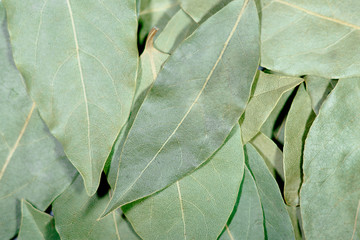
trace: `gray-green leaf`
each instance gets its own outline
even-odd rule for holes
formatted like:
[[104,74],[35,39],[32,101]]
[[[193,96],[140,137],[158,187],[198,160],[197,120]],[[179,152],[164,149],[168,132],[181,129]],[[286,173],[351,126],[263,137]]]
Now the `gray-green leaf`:
[[223,143],[242,113],[249,97],[250,87],[258,66],[259,56],[259,45],[258,18],[256,8],[253,0],[236,0],[229,4],[205,22],[188,38],[180,45],[164,65],[155,83],[140,109],[130,131],[123,149],[117,182],[112,199],[106,211],[107,213],[125,204],[152,194],[175,182],[186,174],[204,163]]
[[30,203],[23,199],[22,198],[21,205],[21,210],[22,216],[20,230],[18,237],[19,240],[61,240],[55,228],[55,223],[53,217],[45,213],[34,208]]
[[300,78],[278,75],[268,74],[261,72],[258,78],[254,83],[253,88],[254,89],[241,121],[241,125],[243,140],[245,144],[252,139],[259,131],[261,127],[264,123],[275,107],[283,94],[288,91],[292,89],[304,80]]
[[360,206],[360,177],[359,173],[360,167],[360,127],[359,123],[360,101],[360,79],[356,78],[351,79],[341,79],[322,106],[319,114],[315,120],[308,134],[305,145],[303,170],[304,172],[304,182],[301,189],[300,196],[301,211],[306,239],[360,239],[360,225],[358,217]]
[[271,175],[266,166],[260,154],[256,151],[254,147],[247,143],[245,154],[246,159],[246,163],[255,181],[259,194],[263,210],[264,218],[265,232],[268,239],[282,239],[286,240],[295,239],[293,229],[289,215],[287,211],[277,184],[275,180]]
[[243,174],[244,166],[244,152],[243,152],[239,126],[237,125],[231,133],[227,141],[204,166],[173,184],[164,190],[145,199],[123,207],[123,211],[136,230],[143,239],[215,239],[220,234],[232,211],[237,198],[239,189]]
[[61,142],[68,157],[83,177],[87,191],[91,195],[95,193],[99,183],[102,170],[116,138],[128,117],[135,89],[135,81],[138,57],[136,42],[137,36],[137,27],[136,6],[134,0],[90,0],[85,2],[81,1],[68,0],[64,1],[50,0],[39,1],[5,0],[4,4],[8,15],[8,23],[15,61],[25,79],[30,94],[37,104],[42,117],[55,137]]
[[261,65],[272,70],[291,75],[310,75],[321,76],[329,79],[334,78],[341,78],[360,75],[360,46],[357,41],[360,37],[360,19],[357,14],[360,10],[360,1],[356,0],[340,1],[318,0],[314,1],[298,0],[267,0],[261,11],[262,21],[262,61]]
[[284,196],[288,205],[295,206],[299,205],[299,194],[302,181],[303,149],[308,132],[311,125],[316,116],[312,109],[311,100],[303,84],[299,88],[290,109],[286,120],[285,129],[284,156],[284,167],[285,177]]
[[249,171],[247,167],[245,167],[244,175],[239,194],[239,198],[232,215],[222,234],[219,239],[222,240],[237,240],[252,239],[256,240],[265,239],[264,231],[262,206],[260,201],[260,197],[253,177]]
[[106,240],[123,239],[129,240],[134,239],[139,239],[122,217],[118,211],[115,211],[106,217],[99,220],[97,220],[109,200],[109,194],[101,196],[98,193],[89,198],[86,192],[83,183],[80,177],[77,177],[75,181],[54,201],[53,206],[54,217],[56,224],[56,228],[62,240],[85,240],[83,239],[94,240],[102,239]]
[[0,2],[0,80],[0,239],[10,239],[15,235],[19,226],[20,218],[20,200],[24,198],[30,201],[40,210],[45,210],[49,205],[71,182],[76,172],[66,157],[61,146],[49,132],[39,115],[36,106],[27,94],[25,88],[22,77],[16,68],[13,61],[6,27],[5,10]]

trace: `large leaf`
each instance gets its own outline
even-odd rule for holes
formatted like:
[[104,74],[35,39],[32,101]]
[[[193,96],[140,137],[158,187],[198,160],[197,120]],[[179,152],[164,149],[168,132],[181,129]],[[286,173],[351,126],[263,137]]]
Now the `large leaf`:
[[254,89],[241,121],[241,126],[244,143],[246,143],[252,139],[259,131],[261,127],[264,123],[275,107],[283,94],[288,91],[292,89],[303,81],[304,79],[285,76],[264,73],[260,72],[258,79],[254,83]]
[[134,0],[115,1],[92,0],[84,2],[67,0],[63,1],[52,0],[46,1],[39,1],[5,0],[4,4],[7,10],[10,34],[16,64],[25,78],[29,92],[37,104],[42,117],[55,137],[61,142],[68,157],[83,177],[87,191],[91,195],[95,193],[99,183],[101,173],[112,146],[120,130],[127,120],[135,90],[135,79],[137,64],[137,48],[136,43],[137,23]]
[[[161,52],[154,47],[154,38],[158,31],[156,28],[153,28],[151,32],[149,33],[146,44],[145,49],[140,58],[140,66],[138,70],[137,83],[136,91],[129,119],[127,123],[121,131],[119,136],[117,140],[114,145],[114,153],[111,159],[111,164],[108,176],[108,181],[112,188],[114,188],[116,183],[117,175],[119,167],[120,157],[122,150],[124,142],[133,123],[135,117],[144,100],[156,78],[159,71],[162,65],[168,57],[169,55]],[[161,35],[164,33],[162,31]]]
[[247,0],[236,0],[229,4],[199,27],[196,31],[179,46],[166,63],[140,109],[129,133],[121,155],[120,166],[116,185],[113,197],[106,211],[109,212],[125,204],[152,194],[175,182],[180,178],[206,161],[223,143],[242,113],[249,96],[250,87],[257,68],[259,59],[258,24],[258,17],[254,2]]
[[19,226],[20,218],[20,200],[24,198],[30,201],[40,210],[45,210],[55,197],[63,191],[71,182],[76,171],[67,159],[60,145],[51,135],[46,126],[40,118],[36,107],[27,94],[20,74],[14,65],[11,53],[6,26],[5,11],[0,2],[0,24],[1,28],[0,41],[0,146],[0,239],[9,239],[15,235]]
[[308,134],[305,145],[303,170],[304,172],[304,182],[301,189],[300,198],[301,210],[303,221],[303,225],[306,239],[360,239],[360,224],[358,218],[360,202],[360,177],[359,173],[360,167],[360,127],[359,123],[360,101],[360,79],[354,78],[352,79],[343,79],[339,81],[335,88],[324,103]]
[[53,217],[45,213],[38,210],[25,200],[23,199],[21,202],[21,211],[22,215],[21,224],[20,230],[18,238],[20,240],[60,240],[59,236],[55,229],[55,223]]
[[288,205],[295,206],[299,204],[299,194],[302,181],[302,174],[303,152],[305,141],[310,127],[316,115],[315,114],[312,109],[311,100],[305,89],[303,84],[299,88],[291,106],[289,113],[286,120],[285,129],[284,156],[284,167],[285,177],[284,196]]
[[227,141],[220,149],[206,164],[196,171],[173,184],[164,190],[143,200],[124,206],[123,211],[138,233],[144,239],[215,239],[220,234],[232,211],[237,198],[239,189],[243,174],[244,166],[244,154],[243,152],[239,126],[235,126]]
[[358,42],[360,35],[360,19],[357,14],[360,10],[360,1],[356,0],[341,1],[327,0],[308,1],[302,0],[268,0],[261,13],[262,17],[262,66],[272,70],[282,72],[291,75],[310,75],[321,76],[327,78],[340,78],[359,75],[360,53],[360,48]]
[[191,0],[180,0],[182,9],[194,19],[194,21],[199,22],[207,15],[213,13],[214,13],[218,10],[223,7],[232,0],[195,0],[197,1]]
[[102,239],[106,240],[123,239],[129,240],[134,239],[139,239],[122,217],[118,211],[114,211],[108,216],[100,220],[97,220],[109,200],[109,194],[102,194],[98,193],[89,198],[86,192],[83,183],[80,177],[77,177],[75,181],[54,201],[53,206],[54,217],[56,224],[56,228],[62,240],[70,239],[73,240],[95,239],[94,240]]
[[333,90],[337,82],[337,80],[331,80],[314,76],[306,76],[305,80],[306,84],[306,89],[309,95],[310,95],[312,107],[315,113],[318,114],[321,106],[330,92]]
[[160,51],[169,53],[173,52],[176,47],[187,37],[197,28],[198,24],[192,20],[192,18],[187,15],[181,8],[169,21],[164,29],[156,40],[155,45]]
[[239,194],[239,198],[232,215],[222,234],[219,239],[222,240],[235,240],[252,239],[256,240],[265,239],[263,221],[263,217],[262,206],[260,200],[260,198],[254,179],[249,171],[247,167],[245,167],[244,175]]
[[287,211],[277,184],[275,180],[271,175],[266,166],[261,156],[255,149],[251,144],[247,144],[245,149],[246,163],[255,181],[259,194],[263,210],[264,217],[265,233],[268,239],[282,239],[287,240],[294,239],[294,234],[293,229],[289,215]]

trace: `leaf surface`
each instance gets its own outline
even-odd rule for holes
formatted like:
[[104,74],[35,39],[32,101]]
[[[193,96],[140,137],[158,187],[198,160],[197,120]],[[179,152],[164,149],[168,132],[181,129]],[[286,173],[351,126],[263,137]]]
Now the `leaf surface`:
[[328,78],[341,78],[355,76],[359,76],[360,72],[359,68],[360,60],[360,47],[357,43],[360,36],[360,19],[358,13],[360,10],[360,1],[354,0],[348,1],[322,0],[313,1],[299,0],[272,0],[266,2],[261,11],[262,21],[262,61],[261,65],[269,69],[291,75],[313,75]]
[[282,239],[287,240],[294,239],[294,234],[293,229],[289,215],[287,211],[283,200],[277,184],[275,180],[271,175],[266,166],[261,156],[251,144],[247,144],[245,154],[246,159],[246,163],[255,181],[259,194],[263,210],[264,218],[264,222],[267,239]]
[[61,240],[57,232],[56,233],[54,218],[47,214],[34,208],[30,203],[23,199],[21,202],[21,211],[22,215],[20,231],[18,237],[19,240],[38,240],[36,239],[43,240]]
[[260,197],[254,179],[249,171],[247,167],[245,167],[244,175],[239,194],[239,198],[228,223],[225,227],[224,231],[218,240],[233,240],[252,239],[256,240],[261,239],[265,239],[263,221],[263,217],[262,206],[260,201]]
[[56,228],[62,240],[91,239],[96,240],[101,239],[108,240],[121,239],[132,240],[139,239],[130,227],[121,216],[121,214],[117,211],[112,212],[110,215],[100,220],[97,220],[109,200],[109,194],[102,194],[98,193],[89,198],[86,192],[83,183],[80,177],[77,177],[75,181],[54,201],[53,206],[54,217],[56,224]]
[[311,107],[311,100],[303,84],[299,88],[291,106],[289,113],[287,117],[285,127],[284,158],[284,167],[285,177],[284,196],[287,204],[291,206],[297,206],[299,203],[299,194],[302,181],[302,175],[303,153],[305,141],[306,138],[311,125],[316,116]]
[[226,142],[206,164],[191,174],[183,178],[162,191],[149,197],[129,205],[123,206],[123,211],[136,230],[143,239],[215,239],[220,234],[232,211],[237,198],[239,189],[243,174],[244,166],[244,155],[242,146],[239,126],[235,126]]
[[25,89],[22,77],[15,66],[12,57],[8,33],[6,27],[5,10],[0,2],[0,24],[1,28],[0,41],[0,57],[1,61],[0,68],[0,239],[10,239],[15,235],[19,227],[20,219],[20,200],[24,198],[30,201],[40,210],[45,210],[48,206],[71,182],[76,172],[69,161],[66,158],[61,146],[49,132],[39,115],[36,106],[28,96]]
[[358,216],[360,207],[360,192],[358,187],[360,183],[360,176],[359,174],[360,164],[359,160],[360,156],[360,126],[358,121],[360,109],[360,79],[356,78],[349,79],[341,79],[322,106],[319,114],[315,120],[308,134],[305,145],[303,170],[304,172],[304,182],[301,189],[300,198],[301,210],[305,235],[306,239],[359,239],[360,236]]
[[254,91],[251,96],[249,103],[248,103],[244,114],[241,121],[241,125],[243,140],[245,144],[252,139],[259,131],[261,127],[269,116],[277,104],[282,95],[286,92],[292,89],[303,81],[303,79],[286,76],[272,74],[268,74],[262,72],[261,71],[257,81],[255,81],[253,87]]
[[83,177],[87,191],[91,195],[95,193],[99,183],[102,170],[116,138],[128,117],[135,89],[135,82],[138,57],[136,42],[137,20],[134,0],[117,1],[91,0],[86,2],[69,0],[63,1],[50,0],[42,1],[33,0],[25,2],[20,0],[5,0],[4,4],[8,15],[9,28],[15,61],[17,66],[24,77],[30,94],[37,104],[41,115],[53,135],[61,142],[68,157]]
[[188,38],[181,44],[166,62],[138,113],[127,138],[120,159],[120,166],[113,197],[106,211],[107,213],[123,205],[152,194],[175,182],[189,172],[200,166],[221,146],[241,115],[249,96],[250,87],[258,65],[259,57],[257,10],[253,1],[235,0],[205,22]]

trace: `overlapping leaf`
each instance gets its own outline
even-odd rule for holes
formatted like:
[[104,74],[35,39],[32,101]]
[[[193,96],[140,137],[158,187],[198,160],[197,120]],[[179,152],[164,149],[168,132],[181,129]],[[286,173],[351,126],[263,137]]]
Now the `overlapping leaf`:
[[173,184],[164,190],[143,200],[123,207],[123,211],[136,230],[143,239],[215,239],[220,234],[230,215],[237,198],[239,189],[243,174],[244,166],[244,156],[241,139],[239,126],[236,126],[225,143],[206,164],[196,171]]
[[295,206],[299,204],[299,194],[302,181],[302,174],[303,152],[305,141],[310,127],[315,117],[315,114],[312,109],[311,104],[311,100],[305,89],[304,85],[301,85],[298,90],[293,102],[286,120],[285,129],[284,158],[285,181],[284,192],[284,196],[287,203],[292,206]]
[[360,224],[358,220],[360,205],[360,190],[358,187],[360,183],[360,177],[359,173],[360,167],[360,153],[359,149],[360,143],[360,129],[359,120],[360,107],[359,103],[360,99],[360,79],[356,78],[350,79],[341,79],[322,106],[319,114],[315,120],[308,134],[305,145],[303,170],[304,172],[304,182],[302,186],[300,198],[301,210],[305,235],[306,239],[360,239]]
[[286,209],[280,192],[276,182],[269,172],[261,156],[255,149],[251,144],[247,144],[245,149],[246,163],[255,181],[259,194],[263,210],[265,231],[265,236],[267,236],[267,239],[282,239],[287,240],[294,239],[294,234],[293,229],[290,218]]
[[135,89],[135,79],[137,64],[137,52],[136,43],[137,23],[134,0],[116,1],[91,0],[86,2],[69,0],[63,1],[50,0],[38,1],[4,0],[8,16],[9,28],[15,61],[25,79],[29,92],[37,104],[42,117],[55,137],[61,142],[68,157],[83,177],[87,191],[90,195],[95,193],[100,180],[100,175],[115,139],[128,118],[129,113]]
[[242,135],[245,144],[252,139],[259,131],[261,127],[269,116],[283,94],[288,91],[292,89],[303,81],[303,79],[279,75],[269,74],[263,73],[265,72],[260,72],[257,81],[254,82],[253,89],[254,89],[241,121]]
[[89,198],[86,192],[83,183],[80,177],[77,177],[75,181],[53,202],[53,209],[56,226],[56,228],[62,240],[67,240],[65,239],[74,240],[79,239],[96,240],[100,239],[109,240],[119,239],[134,240],[139,239],[125,220],[121,216],[119,212],[115,211],[108,216],[100,220],[97,219],[105,207],[109,199],[109,194],[105,194],[98,193]]
[[272,70],[292,75],[310,75],[321,76],[327,78],[341,78],[360,75],[360,48],[358,42],[360,35],[360,19],[357,14],[360,10],[360,2],[356,0],[343,1],[323,0],[312,1],[298,0],[265,0],[261,11],[262,35],[262,66]]
[[67,159],[60,145],[51,135],[46,126],[40,118],[35,105],[27,95],[22,79],[13,62],[6,26],[5,11],[0,2],[0,24],[1,28],[0,41],[0,57],[1,61],[0,68],[0,217],[0,239],[10,239],[15,235],[19,227],[20,217],[20,200],[24,198],[30,201],[40,210],[45,210],[55,197],[63,191],[71,182],[76,171]]
[[258,24],[258,18],[254,2],[247,0],[236,0],[229,4],[205,22],[188,38],[179,46],[166,63],[140,109],[128,136],[121,155],[119,172],[113,198],[105,212],[109,212],[125,204],[152,194],[175,182],[187,173],[201,165],[221,146],[242,113],[249,96],[250,87],[256,71],[259,59]]
[[61,240],[55,228],[55,223],[53,217],[45,213],[38,210],[25,200],[21,200],[21,211],[22,215],[21,224],[20,230],[18,238],[20,240],[33,240],[37,239],[42,240]]

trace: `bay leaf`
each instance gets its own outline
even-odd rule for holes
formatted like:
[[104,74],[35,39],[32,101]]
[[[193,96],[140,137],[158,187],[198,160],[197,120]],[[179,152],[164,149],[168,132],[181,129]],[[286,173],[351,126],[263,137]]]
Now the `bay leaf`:
[[18,237],[19,240],[38,240],[36,239],[43,240],[61,240],[57,232],[56,233],[54,218],[47,214],[34,208],[30,203],[23,199],[21,202],[21,210],[22,216],[20,230]]
[[24,198],[31,202],[39,210],[44,211],[57,196],[71,183],[76,171],[66,157],[60,144],[49,132],[49,131],[39,115],[36,106],[27,94],[22,77],[13,62],[6,21],[5,10],[0,1],[0,27],[1,31],[0,38],[0,147],[0,239],[10,239],[15,235],[19,227],[21,215],[21,207],[20,200]]
[[259,59],[258,30],[258,20],[256,8],[254,2],[249,0],[236,0],[229,4],[202,24],[193,34],[182,43],[165,63],[136,117],[125,143],[120,159],[120,166],[116,185],[112,199],[105,212],[108,213],[123,205],[150,195],[170,185],[205,162],[223,143],[242,113],[249,97],[250,87],[257,69]]
[[88,194],[91,195],[95,193],[99,183],[102,170],[116,138],[127,120],[135,90],[135,82],[138,57],[136,41],[137,37],[137,27],[136,6],[134,0],[116,1],[117,0],[63,1],[50,0],[46,1],[38,1],[4,0],[4,4],[8,15],[8,23],[15,62],[25,79],[28,90],[31,96],[35,101],[42,117],[52,133],[63,145],[66,155],[83,177]]
[[214,155],[213,157],[196,171],[178,181],[162,191],[144,199],[125,206],[122,209],[136,231],[144,239],[216,239],[221,232],[229,217],[235,204],[238,194],[241,181],[243,176],[244,166],[244,152],[243,152],[239,126],[237,124],[234,128],[226,142]]
[[360,19],[357,14],[360,10],[360,1],[354,0],[345,1],[323,0],[312,1],[300,0],[267,0],[261,9],[262,35],[262,52],[261,65],[269,69],[289,75],[297,76],[306,75],[312,75],[330,79],[335,78],[342,78],[356,76],[360,76],[360,50],[358,42],[360,35]]
[[304,174],[304,181],[301,189],[300,196],[301,213],[303,221],[303,226],[306,239],[360,239],[360,225],[358,220],[358,216],[360,207],[360,192],[358,187],[360,183],[360,176],[359,174],[360,164],[359,160],[360,156],[359,145],[360,147],[360,126],[358,121],[358,117],[360,110],[360,78],[351,78],[349,79],[340,79],[335,88],[327,98],[320,109],[320,112],[314,121],[305,143],[303,168]]

